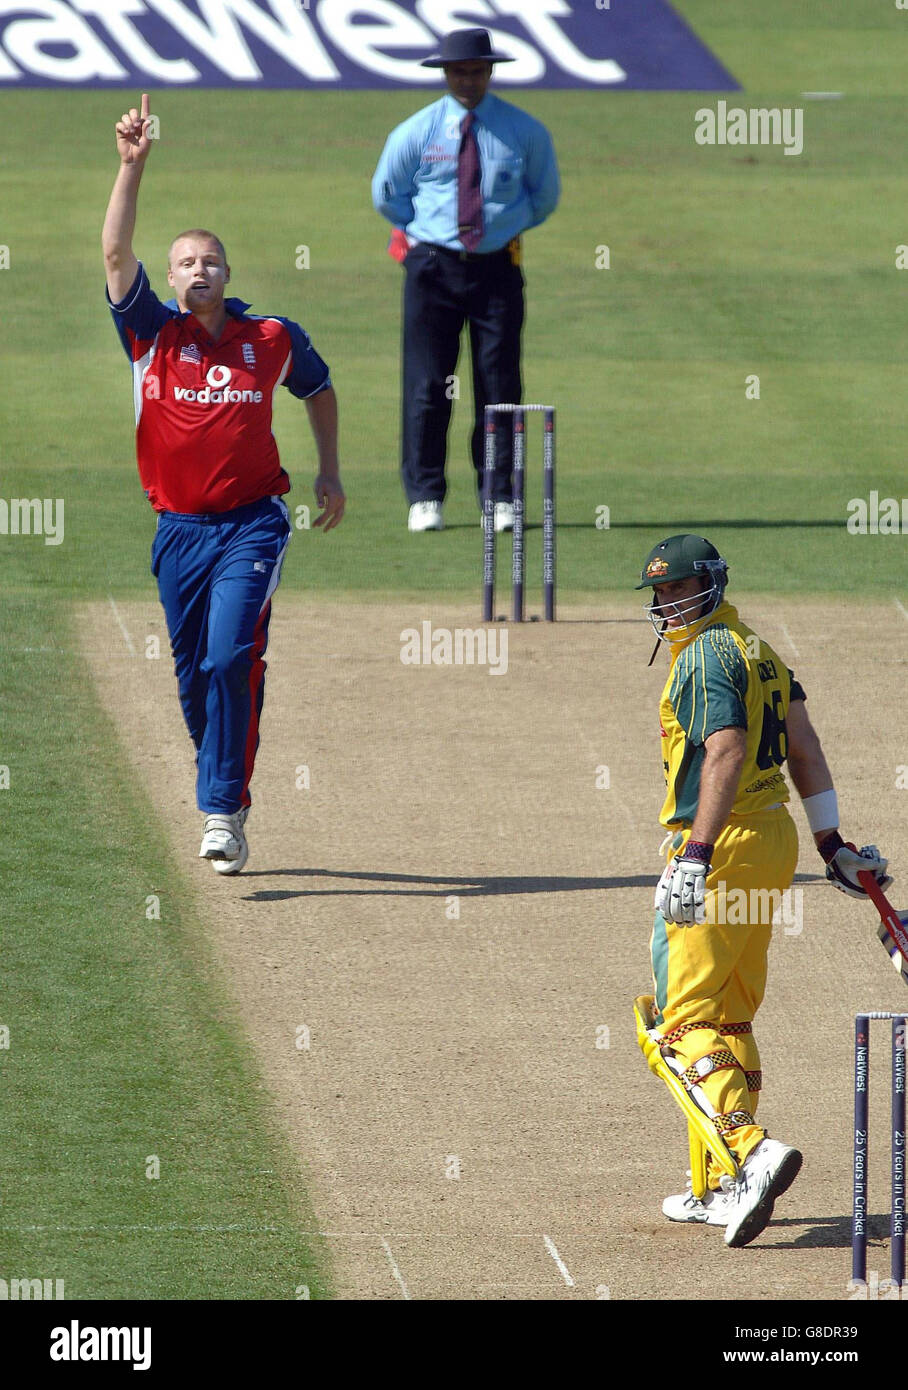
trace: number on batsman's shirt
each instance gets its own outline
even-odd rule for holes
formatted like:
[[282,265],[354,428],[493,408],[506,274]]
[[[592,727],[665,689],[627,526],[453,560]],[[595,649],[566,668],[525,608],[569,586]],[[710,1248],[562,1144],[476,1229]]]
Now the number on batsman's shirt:
[[134,283],[121,303],[107,301],[133,372],[137,458],[141,483],[155,510],[182,513],[220,513],[289,491],[290,479],[281,466],[272,427],[273,399],[280,384],[301,400],[315,395],[331,386],[329,369],[313,347],[307,333],[291,319],[247,314],[250,306],[237,298],[224,300],[228,319],[216,343],[193,313],[182,313],[174,300],[162,304],[152,290],[141,262]]
[[663,765],[668,790],[659,821],[667,827],[692,824],[696,814],[706,739],[721,728],[734,727],[746,730],[746,754],[731,814],[743,816],[789,800],[789,788],[781,769],[787,755],[786,716],[791,699],[807,699],[802,687],[771,647],[739,620],[736,608],[725,602],[717,608],[709,626],[689,641],[672,647],[672,666],[660,701]]

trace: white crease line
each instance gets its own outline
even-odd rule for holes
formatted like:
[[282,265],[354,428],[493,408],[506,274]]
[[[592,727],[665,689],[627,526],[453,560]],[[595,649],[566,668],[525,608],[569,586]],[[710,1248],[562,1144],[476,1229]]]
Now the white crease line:
[[[620,809],[625,816],[633,832],[637,837],[642,847],[645,843],[645,838],[623,797],[617,796],[616,800]],[[578,721],[574,719],[573,724],[580,738],[586,746],[594,768],[600,765],[597,751],[589,737]]]
[[783,633],[795,656],[799,660],[800,658],[800,653],[798,648],[794,641],[786,624],[782,621],[781,628]]
[[381,1242],[383,1246],[393,1274],[402,1291],[403,1298],[410,1301],[410,1295],[404,1280],[396,1263],[387,1240],[382,1235]]
[[135,656],[136,652],[131,638],[118,610],[112,595],[109,593],[108,597],[114,616],[119,626],[130,654],[131,656]]
[[575,1283],[558,1252],[554,1244],[548,1235],[543,1235],[543,1240],[548,1250],[566,1283],[569,1287],[574,1287]]
[[907,622],[908,620],[908,611],[897,597],[894,601],[899,610]]

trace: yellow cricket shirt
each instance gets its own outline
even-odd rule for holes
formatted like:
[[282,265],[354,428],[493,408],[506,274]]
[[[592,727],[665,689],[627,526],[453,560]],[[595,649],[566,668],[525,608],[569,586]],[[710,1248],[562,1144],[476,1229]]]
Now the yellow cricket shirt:
[[725,601],[709,616],[709,625],[689,638],[671,643],[672,665],[660,702],[663,766],[668,790],[659,821],[667,827],[691,824],[695,818],[706,739],[721,728],[736,727],[747,730],[746,755],[731,814],[745,816],[789,800],[789,788],[781,769],[787,755],[786,716],[791,699],[806,699],[803,689],[772,648],[740,621],[736,609]]

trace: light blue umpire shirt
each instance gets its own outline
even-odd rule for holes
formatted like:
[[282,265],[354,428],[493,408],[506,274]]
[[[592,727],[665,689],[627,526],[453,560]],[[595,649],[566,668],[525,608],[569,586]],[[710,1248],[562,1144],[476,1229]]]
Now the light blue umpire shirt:
[[[375,209],[414,240],[464,250],[458,234],[458,155],[461,139],[461,124],[468,111],[448,92],[441,99],[414,114],[390,133],[371,182]],[[538,120],[487,91],[473,111],[481,166],[484,231],[476,251],[481,255],[501,250],[514,237],[546,220],[557,204],[561,187],[551,134]]]

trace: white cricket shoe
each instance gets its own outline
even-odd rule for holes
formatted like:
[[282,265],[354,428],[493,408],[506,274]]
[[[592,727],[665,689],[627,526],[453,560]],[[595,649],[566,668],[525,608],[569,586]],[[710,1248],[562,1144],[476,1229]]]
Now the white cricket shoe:
[[246,865],[249,851],[244,829],[249,808],[244,808],[232,815],[216,813],[207,814],[199,856],[210,860],[215,871],[221,874],[236,874]]
[[441,502],[437,500],[431,500],[413,503],[409,509],[408,522],[408,531],[413,532],[438,531],[444,529],[444,525]]
[[513,530],[514,522],[514,506],[512,502],[504,501],[496,501],[494,509],[494,528],[496,533]]
[[728,1224],[733,1180],[726,1177],[721,1178],[721,1190],[708,1189],[701,1200],[695,1197],[692,1191],[689,1172],[688,1175],[687,1192],[670,1196],[663,1201],[662,1208],[663,1214],[671,1221],[696,1224],[706,1224],[723,1227]]
[[748,1244],[760,1234],[772,1218],[775,1200],[789,1188],[797,1176],[802,1164],[802,1153],[771,1138],[764,1138],[748,1156],[730,1194],[729,1217],[726,1226],[725,1242],[730,1247],[739,1248]]

